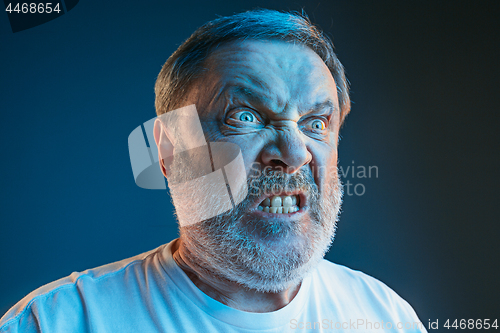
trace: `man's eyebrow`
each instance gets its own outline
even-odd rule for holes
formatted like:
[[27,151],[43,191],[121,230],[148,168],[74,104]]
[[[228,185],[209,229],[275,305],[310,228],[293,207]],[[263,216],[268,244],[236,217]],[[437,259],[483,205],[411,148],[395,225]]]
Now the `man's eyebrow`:
[[327,101],[319,102],[314,104],[313,107],[308,110],[310,112],[319,112],[325,110],[329,110],[329,114],[333,114],[335,112],[339,112],[338,106],[330,99],[325,100]]
[[248,100],[256,101],[260,101],[262,100],[262,96],[261,96],[253,90],[247,87],[239,85],[232,85],[227,87],[226,86],[225,92],[228,92],[234,94],[234,95],[244,97],[250,99]]
[[[254,90],[246,86],[235,84],[233,85],[229,85],[221,89],[220,95],[224,96],[228,94],[233,94],[234,96],[246,98],[250,101],[263,103],[263,96],[262,96]],[[304,114],[317,112],[318,113],[327,110],[329,115],[339,111],[338,106],[334,103],[332,99],[329,98],[322,102],[318,102],[309,107],[305,110]]]

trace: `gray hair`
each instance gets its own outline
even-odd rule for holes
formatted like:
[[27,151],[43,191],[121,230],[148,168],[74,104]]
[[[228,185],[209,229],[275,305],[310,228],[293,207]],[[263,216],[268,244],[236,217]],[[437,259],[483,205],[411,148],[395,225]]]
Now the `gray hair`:
[[176,109],[186,96],[192,83],[204,73],[203,63],[212,50],[223,44],[240,40],[249,40],[282,41],[307,46],[319,55],[331,72],[336,84],[341,113],[340,118],[341,124],[350,110],[349,84],[345,77],[344,68],[336,56],[332,42],[319,28],[313,25],[305,13],[291,12],[282,12],[265,9],[259,9],[245,12],[226,17],[222,17],[206,23],[195,31],[167,60],[159,74],[155,86],[156,97],[155,104],[157,115]]

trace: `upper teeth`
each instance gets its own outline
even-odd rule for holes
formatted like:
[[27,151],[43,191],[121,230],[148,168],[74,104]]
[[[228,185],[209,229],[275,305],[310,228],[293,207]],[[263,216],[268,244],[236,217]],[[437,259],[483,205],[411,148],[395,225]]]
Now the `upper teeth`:
[[265,212],[274,213],[292,213],[298,211],[299,209],[297,206],[297,195],[287,196],[278,196],[276,195],[271,198],[266,198],[257,208]]

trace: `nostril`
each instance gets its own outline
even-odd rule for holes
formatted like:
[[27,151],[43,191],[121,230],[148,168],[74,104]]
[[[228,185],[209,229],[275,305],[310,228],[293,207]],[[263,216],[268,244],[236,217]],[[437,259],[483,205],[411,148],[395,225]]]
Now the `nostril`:
[[272,159],[271,162],[273,165],[273,166],[285,168],[289,167],[286,165],[288,164],[286,164],[282,161],[278,159]]

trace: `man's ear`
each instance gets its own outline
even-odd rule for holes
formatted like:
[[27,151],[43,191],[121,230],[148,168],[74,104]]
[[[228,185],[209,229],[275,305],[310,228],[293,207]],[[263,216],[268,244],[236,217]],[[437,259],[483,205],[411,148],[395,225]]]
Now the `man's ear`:
[[158,149],[159,161],[161,170],[164,176],[168,178],[169,172],[169,163],[165,161],[171,161],[174,154],[174,147],[172,141],[169,139],[167,131],[160,120],[161,119],[156,118],[154,125],[154,138]]

